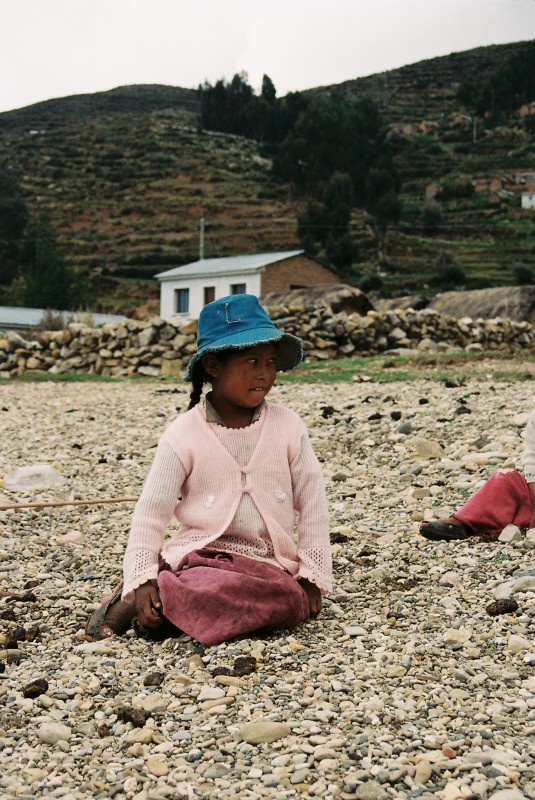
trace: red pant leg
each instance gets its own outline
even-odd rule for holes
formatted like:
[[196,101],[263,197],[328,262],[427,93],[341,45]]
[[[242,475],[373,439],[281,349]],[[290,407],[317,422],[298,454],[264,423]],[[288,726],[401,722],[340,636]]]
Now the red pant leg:
[[532,509],[531,497],[524,477],[516,471],[496,472],[453,516],[476,533],[483,533],[492,534],[492,539],[497,539],[503,528],[508,524],[524,527],[530,524]]

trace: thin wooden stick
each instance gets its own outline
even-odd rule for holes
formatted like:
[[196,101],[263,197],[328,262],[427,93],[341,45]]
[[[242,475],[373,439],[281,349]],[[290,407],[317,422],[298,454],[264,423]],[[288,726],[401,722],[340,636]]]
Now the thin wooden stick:
[[108,498],[85,500],[55,501],[48,501],[28,503],[8,504],[4,504],[0,505],[0,510],[4,510],[30,508],[42,508],[47,507],[70,506],[117,503],[137,501],[138,497],[122,497],[118,498]]

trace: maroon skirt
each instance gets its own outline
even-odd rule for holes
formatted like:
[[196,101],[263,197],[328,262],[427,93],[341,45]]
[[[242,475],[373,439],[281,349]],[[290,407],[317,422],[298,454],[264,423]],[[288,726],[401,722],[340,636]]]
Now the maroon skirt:
[[182,558],[175,570],[171,569],[165,562],[161,563],[158,582],[164,617],[181,631],[207,645],[217,644],[254,631],[265,631],[296,626],[310,615],[308,596],[298,582],[288,573],[273,565],[236,554],[203,549],[193,551]]

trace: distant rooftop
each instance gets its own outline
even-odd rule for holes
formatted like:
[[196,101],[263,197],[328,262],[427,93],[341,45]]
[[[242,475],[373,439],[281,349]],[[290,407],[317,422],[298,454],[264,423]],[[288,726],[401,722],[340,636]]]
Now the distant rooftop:
[[120,315],[97,314],[99,313],[50,310],[32,308],[0,306],[0,330],[12,330],[21,331],[30,329],[39,325],[45,315],[49,313],[54,315],[60,316],[66,325],[72,321],[81,321],[90,320],[92,325],[99,325],[121,321],[127,318]]
[[175,278],[214,276],[219,274],[257,272],[269,265],[295,256],[304,254],[305,250],[297,250],[263,254],[234,256],[219,258],[204,259],[159,273],[154,276],[160,280],[167,280]]

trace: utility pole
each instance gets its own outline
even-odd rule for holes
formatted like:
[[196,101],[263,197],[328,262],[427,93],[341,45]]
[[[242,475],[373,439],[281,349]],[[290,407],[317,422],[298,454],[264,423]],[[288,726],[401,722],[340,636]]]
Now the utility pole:
[[204,260],[204,238],[205,226],[205,222],[204,218],[201,218],[200,223],[200,232],[199,255],[199,260]]
[[477,116],[475,110],[468,115],[462,115],[463,118],[469,122],[472,126],[472,137],[473,143],[477,143]]

